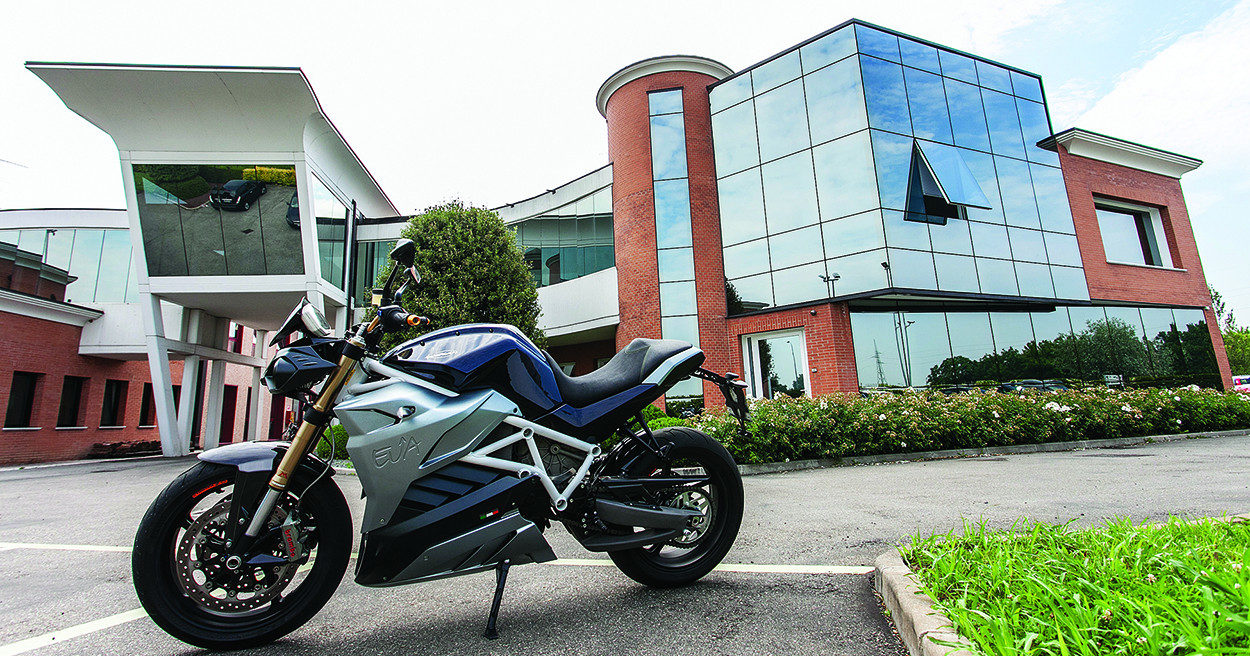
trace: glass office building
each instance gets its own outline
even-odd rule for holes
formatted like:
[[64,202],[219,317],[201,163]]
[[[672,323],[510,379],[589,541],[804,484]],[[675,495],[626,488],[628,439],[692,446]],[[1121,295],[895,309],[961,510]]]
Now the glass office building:
[[850,24],[718,83],[710,93],[726,272],[734,314],[828,298],[862,297],[904,291],[908,294],[1015,299],[1088,300],[1088,291],[1057,154],[1035,145],[1052,133],[1038,77],[860,24]]

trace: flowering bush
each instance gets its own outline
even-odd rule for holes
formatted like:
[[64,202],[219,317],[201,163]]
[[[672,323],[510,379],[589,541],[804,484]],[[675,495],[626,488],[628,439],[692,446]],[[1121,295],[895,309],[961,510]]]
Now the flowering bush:
[[1250,428],[1250,395],[1190,387],[1174,389],[1126,389],[1092,388],[1079,390],[1017,393],[973,392],[947,396],[937,392],[919,391],[867,397],[835,394],[813,398],[779,398],[751,402],[747,437],[739,435],[737,422],[724,409],[713,408],[685,422],[719,439],[740,463],[751,463],[1008,445]]

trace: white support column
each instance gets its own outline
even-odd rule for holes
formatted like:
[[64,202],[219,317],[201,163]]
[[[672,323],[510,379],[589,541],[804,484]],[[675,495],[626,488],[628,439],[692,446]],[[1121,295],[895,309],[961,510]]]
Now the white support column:
[[198,366],[201,360],[200,356],[188,355],[183,359],[183,371],[179,402],[177,408],[177,415],[179,438],[185,453],[189,453],[194,429],[195,402],[199,385]]
[[[261,381],[262,367],[254,367],[252,374],[252,390],[250,412],[251,423],[247,428],[247,439],[252,441],[263,440],[262,428],[267,422],[262,420],[262,394],[267,394],[268,390],[262,387]],[[264,359],[267,350],[269,331],[256,331],[256,342],[252,356]]]
[[163,456],[174,457],[188,454],[186,443],[181,440],[175,413],[170,366],[165,341],[164,325],[159,297],[150,293],[141,292],[139,302],[144,323],[145,342],[148,354],[158,430],[161,441]]
[[226,368],[226,362],[222,360],[211,360],[206,391],[205,426],[202,442],[204,450],[215,448],[219,445],[224,394],[224,384]]

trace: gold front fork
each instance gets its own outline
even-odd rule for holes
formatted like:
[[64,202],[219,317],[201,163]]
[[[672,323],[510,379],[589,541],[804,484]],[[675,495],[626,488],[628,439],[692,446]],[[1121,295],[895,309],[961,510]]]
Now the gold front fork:
[[[253,538],[259,535],[272,511],[288,485],[291,477],[299,463],[311,448],[324,426],[319,426],[301,418],[301,424],[285,454],[269,482],[269,488],[244,534]],[[334,373],[321,391],[313,406],[316,413],[325,414],[354,370],[358,360],[343,354]],[[358,348],[350,349],[358,353],[365,346],[361,337],[362,333],[348,339],[347,343]]]

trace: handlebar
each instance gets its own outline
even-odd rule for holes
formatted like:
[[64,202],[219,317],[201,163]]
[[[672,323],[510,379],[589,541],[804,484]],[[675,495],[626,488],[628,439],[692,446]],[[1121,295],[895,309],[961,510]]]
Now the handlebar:
[[383,332],[392,332],[409,328],[425,326],[431,323],[427,317],[409,313],[397,304],[379,308],[377,314],[369,326],[366,332],[373,333],[379,326]]

